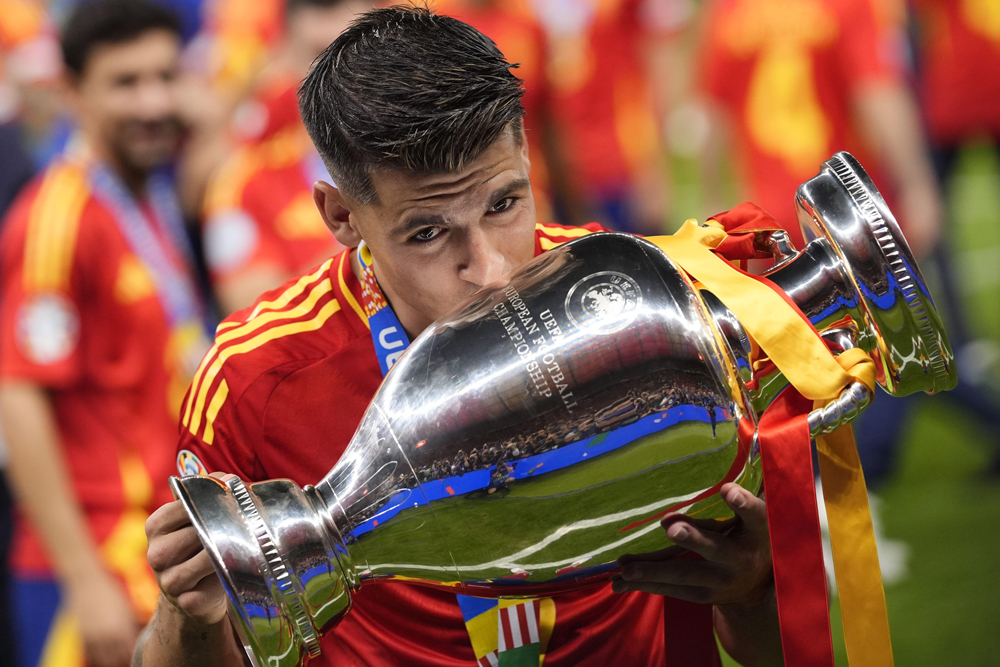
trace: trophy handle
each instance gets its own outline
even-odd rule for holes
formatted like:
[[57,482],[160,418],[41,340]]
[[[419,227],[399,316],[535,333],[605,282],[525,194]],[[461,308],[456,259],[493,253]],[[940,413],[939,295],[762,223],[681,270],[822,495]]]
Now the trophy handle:
[[845,388],[839,397],[824,407],[811,411],[807,418],[810,431],[810,436],[814,438],[820,435],[834,431],[843,424],[851,422],[870,404],[872,396],[871,392],[862,382],[854,382]]

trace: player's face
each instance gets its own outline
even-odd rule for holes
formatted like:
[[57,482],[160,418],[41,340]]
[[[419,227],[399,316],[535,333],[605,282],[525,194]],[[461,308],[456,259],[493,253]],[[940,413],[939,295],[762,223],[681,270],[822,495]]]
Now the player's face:
[[530,169],[526,140],[519,144],[509,131],[461,172],[430,175],[381,170],[372,175],[380,203],[354,211],[360,233],[372,251],[377,279],[396,308],[412,309],[415,321],[427,326],[479,288],[497,280],[534,256],[535,207],[528,178]]
[[176,36],[167,30],[152,30],[124,43],[99,45],[89,54],[83,74],[72,84],[73,98],[81,126],[94,147],[127,171],[145,171],[167,160],[179,140],[180,127],[177,96],[180,47]]

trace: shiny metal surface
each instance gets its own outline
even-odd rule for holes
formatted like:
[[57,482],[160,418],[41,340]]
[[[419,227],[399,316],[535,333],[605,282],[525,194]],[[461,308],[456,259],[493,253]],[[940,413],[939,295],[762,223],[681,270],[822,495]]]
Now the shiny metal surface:
[[[545,253],[501,282],[488,286],[419,336],[388,375],[341,460],[317,486],[300,489],[288,480],[225,484],[206,476],[171,480],[175,493],[187,508],[229,592],[231,617],[257,667],[303,665],[319,651],[318,638],[349,612],[352,592],[360,586],[407,581],[485,597],[546,595],[608,578],[618,556],[668,546],[657,519],[670,511],[725,521],[733,517],[716,495],[721,482],[733,480],[758,493],[762,482],[756,439],[756,419],[787,382],[777,370],[754,370],[754,349],[740,323],[716,296],[700,290],[655,245],[628,235],[605,233],[585,237]],[[794,255],[786,237],[758,239],[784,261],[769,274],[813,321],[835,352],[860,345],[878,355],[883,386],[896,393],[942,390],[953,382],[950,348],[913,264],[893,262],[909,254],[894,222],[872,216],[867,195],[831,161],[799,193],[798,206],[818,238]],[[814,435],[854,418],[870,399],[864,386],[853,385],[833,404],[809,416]]]

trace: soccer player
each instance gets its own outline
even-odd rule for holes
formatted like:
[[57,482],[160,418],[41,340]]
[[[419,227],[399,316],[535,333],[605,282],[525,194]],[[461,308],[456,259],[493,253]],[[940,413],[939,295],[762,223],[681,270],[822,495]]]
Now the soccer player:
[[[313,195],[326,223],[346,250],[225,321],[188,394],[182,417],[181,456],[193,470],[238,474],[248,480],[285,476],[303,484],[318,481],[339,459],[405,336],[411,339],[464,298],[542,252],[599,228],[565,228],[537,223],[529,182],[530,160],[521,125],[521,85],[494,44],[465,23],[418,8],[396,7],[369,12],[337,39],[314,66],[300,93],[304,120],[337,185],[317,183]],[[726,537],[702,529],[696,520],[669,524],[669,538],[703,556],[704,560],[652,558],[627,564],[621,581],[541,600],[537,619],[543,645],[533,649],[547,667],[680,664],[692,667],[719,665],[712,620],[727,650],[744,664],[778,664],[781,660],[764,503],[738,486],[723,486],[724,499],[744,521]],[[454,593],[396,583],[361,587],[349,616],[323,640],[323,655],[314,664],[428,667],[509,664],[508,652],[491,651],[464,623],[475,611],[461,607]],[[243,657],[226,618],[226,595],[180,503],[174,502],[158,510],[148,521],[149,557],[164,594],[136,655],[145,667],[240,666]],[[378,325],[389,312],[399,325]]]
[[803,244],[792,204],[798,185],[815,174],[817,165],[839,150],[848,150],[861,160],[897,215],[914,252],[919,258],[930,252],[940,235],[942,207],[914,98],[905,81],[900,17],[893,15],[898,5],[890,0],[713,0],[707,4],[701,58],[701,84],[709,101],[716,139],[706,143],[707,186],[715,185],[714,167],[730,156],[719,148],[730,145],[727,137],[731,127],[747,198],[764,208],[789,232],[797,248]]
[[283,39],[262,76],[263,83],[247,109],[257,108],[261,126],[259,138],[242,146],[222,167],[207,191],[203,246],[213,288],[223,311],[227,314],[251,305],[259,294],[276,287],[341,249],[326,229],[312,201],[312,184],[330,178],[299,117],[295,90],[312,62],[346,26],[355,15],[372,6],[364,0],[288,0],[285,7]]
[[126,667],[140,629],[155,607],[158,588],[144,558],[143,525],[150,511],[170,497],[165,478],[175,462],[176,418],[187,384],[208,342],[203,332],[201,306],[188,263],[185,232],[165,163],[176,147],[179,134],[175,96],[180,44],[176,18],[162,7],[140,0],[103,0],[84,4],[69,20],[61,39],[69,93],[80,127],[71,147],[22,193],[6,220],[0,244],[0,417],[10,452],[9,472],[24,518],[16,528],[14,558],[21,664],[27,667],[61,655],[66,666]]

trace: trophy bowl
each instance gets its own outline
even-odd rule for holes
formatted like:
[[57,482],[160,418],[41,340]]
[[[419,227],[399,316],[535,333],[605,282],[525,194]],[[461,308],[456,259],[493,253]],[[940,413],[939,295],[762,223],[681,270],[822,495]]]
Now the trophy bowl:
[[[172,489],[189,513],[229,596],[230,617],[254,665],[301,665],[320,653],[320,638],[350,611],[352,594],[361,586],[407,581],[480,597],[548,596],[608,579],[622,554],[658,550],[670,544],[657,520],[670,511],[727,522],[734,517],[717,493],[724,482],[735,482],[758,494],[763,483],[756,435],[757,419],[787,382],[777,370],[755,371],[750,340],[737,319],[716,296],[696,286],[661,250],[638,236],[598,232],[557,247],[482,290],[423,332],[389,372],[339,463],[315,488],[280,479],[251,483],[198,476],[171,479]],[[802,251],[793,250],[782,233],[761,233],[755,242],[774,251],[777,263],[767,277],[784,290],[836,351],[860,346],[876,360],[879,384],[890,393],[936,392],[954,387],[953,355],[924,282],[895,220],[859,164],[841,152],[799,189],[795,206],[809,242]],[[809,416],[814,435],[855,417],[871,399],[863,385],[853,385],[832,405]]]

